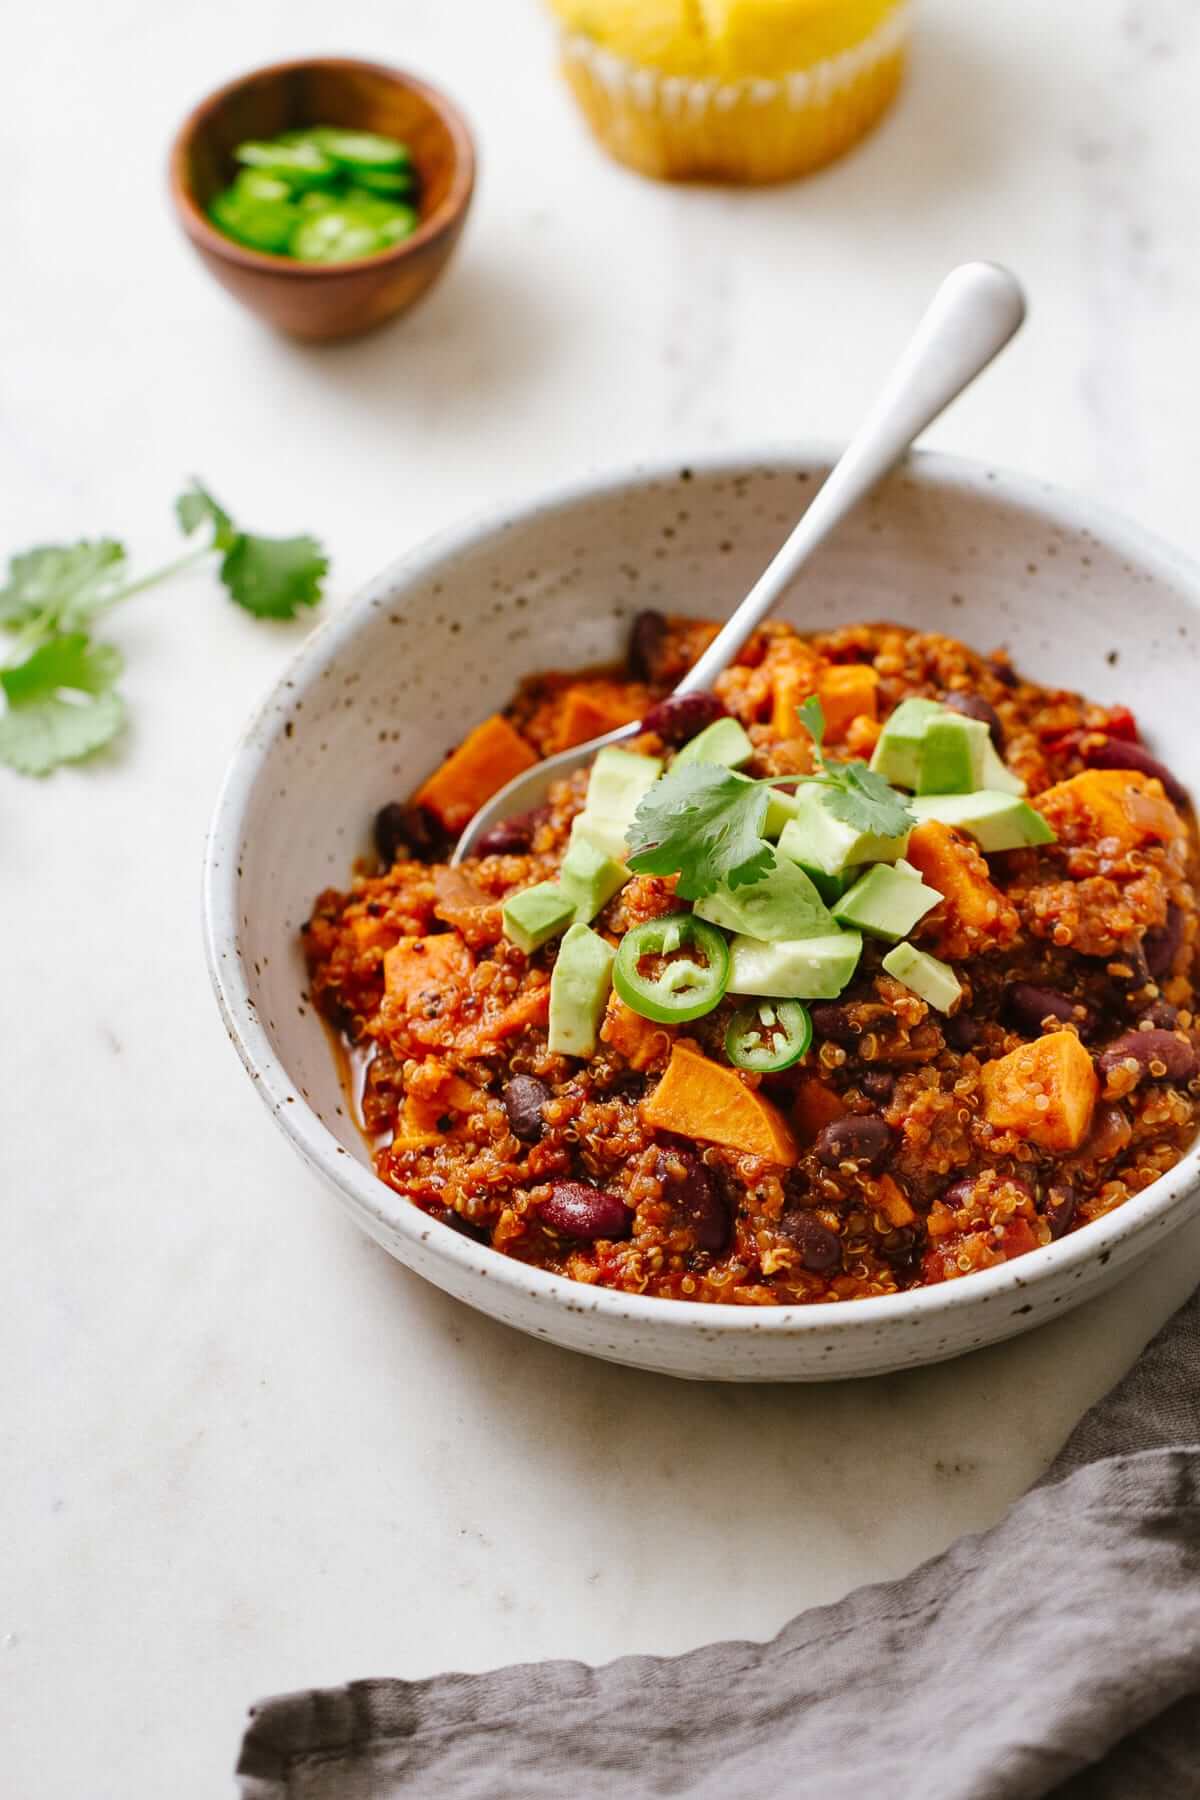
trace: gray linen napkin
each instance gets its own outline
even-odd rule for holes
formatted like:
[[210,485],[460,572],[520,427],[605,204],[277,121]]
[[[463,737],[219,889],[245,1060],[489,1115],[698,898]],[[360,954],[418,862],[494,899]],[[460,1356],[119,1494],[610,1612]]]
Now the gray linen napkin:
[[600,1668],[560,1661],[417,1681],[369,1680],[270,1699],[252,1709],[238,1767],[243,1800],[564,1800],[640,1800],[669,1795],[696,1800],[1004,1800],[1182,1800],[1200,1789],[1200,1292],[1165,1327],[1122,1383],[1084,1418],[1044,1478],[990,1532],[966,1538],[901,1580],[862,1589],[792,1620],[771,1643],[720,1643],[676,1658],[628,1657]]

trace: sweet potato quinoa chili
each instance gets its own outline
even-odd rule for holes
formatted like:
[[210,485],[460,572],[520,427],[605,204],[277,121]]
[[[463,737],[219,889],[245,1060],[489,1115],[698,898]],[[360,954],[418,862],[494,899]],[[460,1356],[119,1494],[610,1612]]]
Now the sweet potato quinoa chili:
[[[476,727],[409,801],[386,806],[374,822],[379,868],[319,897],[303,933],[314,1001],[348,1047],[377,1174],[431,1218],[520,1261],[593,1285],[668,1298],[761,1305],[851,1300],[951,1280],[1020,1256],[1097,1220],[1172,1168],[1196,1132],[1200,1023],[1194,1010],[1197,838],[1186,792],[1144,746],[1132,713],[1030,682],[1001,654],[985,657],[944,636],[866,624],[806,638],[782,622],[765,626],[710,694],[664,698],[717,628],[649,612],[638,616],[624,668],[528,678],[507,710]],[[494,828],[461,868],[446,864],[456,834],[490,794],[538,758],[634,719],[644,732],[553,789],[547,806]]]

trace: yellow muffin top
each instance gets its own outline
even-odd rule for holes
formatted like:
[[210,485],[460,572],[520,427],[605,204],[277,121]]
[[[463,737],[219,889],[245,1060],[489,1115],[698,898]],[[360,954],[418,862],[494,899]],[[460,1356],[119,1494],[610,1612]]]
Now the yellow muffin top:
[[858,45],[896,9],[900,0],[549,0],[563,25],[632,63],[652,67],[661,74],[729,80],[782,77]]

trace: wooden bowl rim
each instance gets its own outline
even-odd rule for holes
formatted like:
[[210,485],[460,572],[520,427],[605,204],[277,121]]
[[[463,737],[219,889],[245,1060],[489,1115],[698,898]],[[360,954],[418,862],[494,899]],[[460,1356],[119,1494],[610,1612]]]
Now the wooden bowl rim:
[[[385,64],[353,57],[322,56],[291,59],[251,69],[213,90],[190,111],[174,137],[169,157],[169,183],[171,195],[188,235],[201,247],[244,269],[297,279],[320,280],[394,266],[441,235],[464,215],[473,193],[476,159],[473,137],[461,110],[442,92],[417,76]],[[311,263],[243,246],[214,227],[194,196],[187,175],[188,153],[195,139],[219,106],[232,94],[253,80],[319,68],[352,69],[367,72],[415,94],[441,119],[455,148],[450,185],[441,203],[411,236],[389,249],[341,262]]]

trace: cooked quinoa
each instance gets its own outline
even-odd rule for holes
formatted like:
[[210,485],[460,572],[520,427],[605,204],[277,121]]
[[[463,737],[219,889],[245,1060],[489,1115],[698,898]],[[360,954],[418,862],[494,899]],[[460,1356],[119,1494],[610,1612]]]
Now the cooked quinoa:
[[[1197,838],[1187,799],[1144,747],[1130,713],[1040,685],[951,639],[883,623],[806,637],[778,622],[758,633],[715,691],[755,744],[752,776],[807,773],[813,748],[779,698],[816,690],[831,669],[871,668],[875,704],[839,723],[831,755],[868,758],[893,707],[910,696],[946,700],[992,723],[1006,761],[1058,834],[1055,844],[984,857],[964,836],[945,834],[971,906],[947,896],[912,931],[913,942],[952,965],[964,995],[946,1017],[880,968],[886,945],[867,939],[854,980],[838,1000],[811,1003],[814,1038],[802,1061],[776,1075],[738,1074],[786,1123],[796,1154],[784,1163],[651,1127],[645,1108],[679,1043],[721,1064],[733,997],[685,1027],[657,1024],[610,1000],[595,1057],[585,1061],[549,1052],[546,1015],[556,941],[527,956],[502,934],[501,905],[511,894],[556,875],[586,789],[586,772],[556,785],[545,808],[499,829],[485,854],[451,870],[445,859],[464,817],[400,801],[376,822],[382,866],[318,897],[303,935],[313,997],[356,1070],[355,1098],[380,1178],[432,1218],[514,1258],[586,1283],[667,1298],[763,1305],[857,1299],[943,1281],[1006,1261],[1087,1226],[1165,1174],[1194,1136],[1200,1023],[1194,1014]],[[527,679],[504,717],[517,760],[550,753],[645,712],[672,687],[717,627],[653,614],[637,620],[628,668]],[[684,909],[672,878],[637,875],[593,922],[610,944],[641,921]],[[1075,1132],[1044,1077],[1051,1051],[1086,1093]],[[1136,780],[1074,783],[1084,771],[1133,769]],[[631,747],[668,757],[672,746],[647,732]]]

